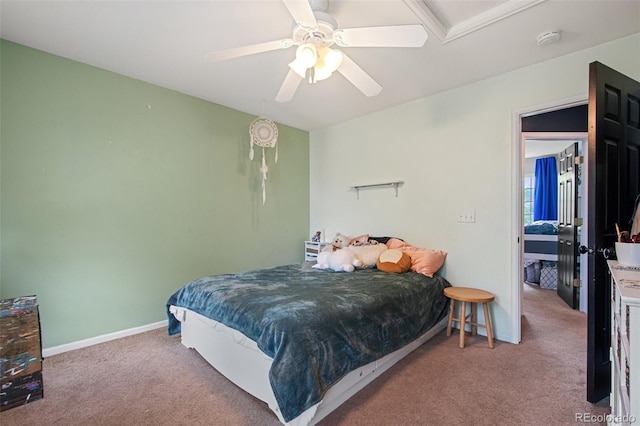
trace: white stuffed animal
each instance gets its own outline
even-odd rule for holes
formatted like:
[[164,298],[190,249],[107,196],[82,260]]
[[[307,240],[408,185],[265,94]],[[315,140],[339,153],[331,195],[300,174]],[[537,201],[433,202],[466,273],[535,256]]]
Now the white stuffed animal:
[[330,245],[328,245],[322,250],[327,251],[335,251],[342,248],[348,247],[351,239],[349,236],[344,235],[340,233],[337,233],[332,240]]
[[365,269],[372,268],[376,267],[377,260],[382,253],[389,248],[384,244],[372,244],[370,245],[363,245],[359,246],[351,245],[345,248],[344,250],[351,251],[362,264],[360,268]]
[[355,268],[359,268],[363,266],[362,262],[357,258],[353,252],[345,249],[349,244],[350,238],[342,234],[338,233],[333,239],[331,244],[318,254],[317,263],[311,267],[318,269],[329,269],[337,271],[353,272]]
[[357,258],[353,252],[345,249],[338,249],[334,251],[323,251],[318,254],[317,263],[311,267],[313,268],[320,269],[329,269],[337,271],[353,272],[355,268],[359,268],[363,266],[362,262]]

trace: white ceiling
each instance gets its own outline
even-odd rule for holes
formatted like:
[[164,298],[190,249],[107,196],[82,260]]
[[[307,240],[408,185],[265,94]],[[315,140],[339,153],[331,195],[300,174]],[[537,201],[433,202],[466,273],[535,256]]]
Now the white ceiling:
[[535,158],[547,156],[552,156],[561,152],[568,147],[577,140],[573,139],[565,139],[561,140],[549,139],[527,139],[525,142],[525,158]]
[[[291,37],[292,17],[281,0],[246,1],[159,1],[149,0],[127,1],[19,1],[1,0],[0,5],[0,34],[2,38],[256,115],[262,115],[281,123],[305,130],[313,130],[559,56],[640,32],[640,0],[513,0],[507,1],[457,0],[331,0],[328,11],[342,28],[421,23],[430,36],[422,48],[344,48],[345,52],[384,88],[376,97],[366,97],[338,73],[313,85],[302,82],[291,102],[278,104],[274,99],[295,55],[294,47],[214,63],[203,60],[207,52]],[[537,35],[549,30],[559,30],[562,39],[557,43],[539,47],[536,42]]]

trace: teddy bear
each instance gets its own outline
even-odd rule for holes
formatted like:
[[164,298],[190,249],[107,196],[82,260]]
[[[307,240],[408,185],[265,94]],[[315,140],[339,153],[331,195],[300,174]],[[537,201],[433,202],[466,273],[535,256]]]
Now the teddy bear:
[[344,235],[338,232],[331,241],[331,243],[324,248],[323,251],[335,251],[349,246],[351,239],[349,236]]
[[317,269],[329,269],[340,272],[340,271],[353,272],[356,268],[360,268],[364,265],[355,255],[353,252],[345,249],[349,244],[350,238],[342,234],[338,233],[333,239],[330,245],[318,254],[317,263],[311,267]]

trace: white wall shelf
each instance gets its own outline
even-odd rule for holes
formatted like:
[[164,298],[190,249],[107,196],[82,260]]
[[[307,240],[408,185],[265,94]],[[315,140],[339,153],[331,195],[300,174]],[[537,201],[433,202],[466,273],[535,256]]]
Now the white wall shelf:
[[395,196],[398,197],[398,187],[404,183],[404,181],[394,181],[390,182],[380,183],[375,184],[359,185],[355,185],[349,188],[352,190],[355,190],[357,195],[357,199],[359,199],[360,189],[364,189],[381,187],[385,187],[392,186],[395,190]]

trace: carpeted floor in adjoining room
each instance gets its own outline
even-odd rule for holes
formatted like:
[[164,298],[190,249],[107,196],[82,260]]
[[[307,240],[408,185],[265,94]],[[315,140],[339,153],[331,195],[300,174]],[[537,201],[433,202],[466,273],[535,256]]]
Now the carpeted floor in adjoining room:
[[[610,411],[606,404],[593,405],[586,401],[586,315],[568,308],[555,292],[525,285],[525,311],[521,344],[517,345],[496,341],[495,349],[489,349],[485,336],[467,336],[466,348],[459,349],[457,335],[448,337],[443,332],[419,348],[323,420],[320,425],[374,426],[379,425],[572,425],[583,412],[602,417]],[[1,426],[26,425],[163,425],[268,426],[281,424],[267,406],[238,388],[206,363],[197,353],[182,346],[178,336],[168,337],[164,328],[50,357],[44,360],[44,399],[0,413]]]

